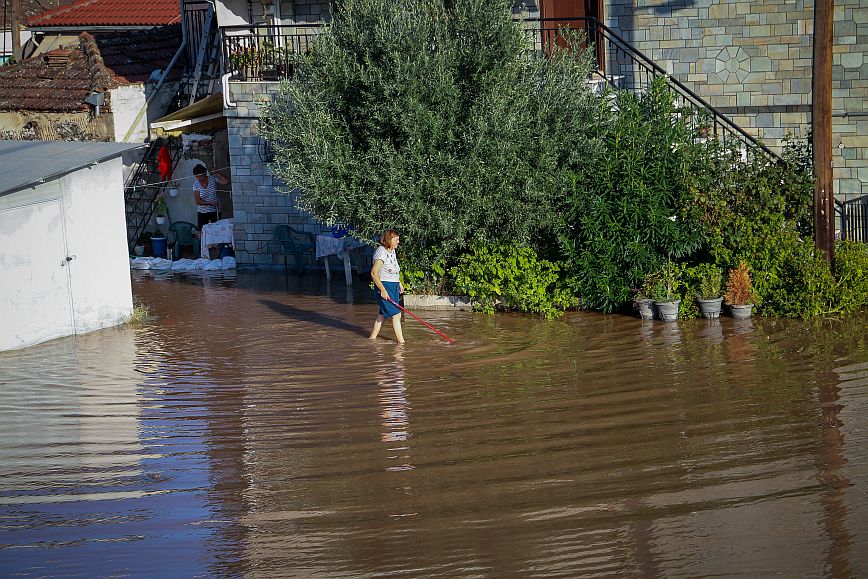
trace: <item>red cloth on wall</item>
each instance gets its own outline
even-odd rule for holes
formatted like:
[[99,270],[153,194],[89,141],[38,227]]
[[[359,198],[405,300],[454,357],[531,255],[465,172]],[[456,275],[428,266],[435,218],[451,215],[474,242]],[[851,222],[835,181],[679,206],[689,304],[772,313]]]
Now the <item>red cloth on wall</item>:
[[160,147],[158,154],[158,166],[162,180],[170,180],[172,177],[172,162],[170,153],[168,147],[164,145]]

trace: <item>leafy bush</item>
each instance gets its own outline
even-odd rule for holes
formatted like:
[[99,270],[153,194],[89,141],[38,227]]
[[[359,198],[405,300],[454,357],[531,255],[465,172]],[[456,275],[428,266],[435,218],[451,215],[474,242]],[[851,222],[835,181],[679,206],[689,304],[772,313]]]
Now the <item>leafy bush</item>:
[[835,300],[836,310],[845,313],[857,311],[868,306],[868,244],[846,241],[838,241],[836,248],[835,273]]
[[640,283],[644,275],[659,268],[668,259],[679,259],[690,255],[700,247],[702,236],[699,213],[694,204],[694,175],[704,172],[698,169],[708,158],[707,146],[696,139],[704,119],[695,117],[692,111],[677,107],[663,80],[658,78],[640,97],[626,91],[616,93],[613,108],[608,95],[600,100],[594,137],[601,144],[585,161],[577,172],[566,212],[566,223],[562,229],[561,242],[569,263],[572,287],[586,306],[611,312],[630,298],[630,288]]
[[467,295],[471,298],[477,311],[493,313],[496,307],[540,314],[548,318],[560,315],[564,309],[577,305],[577,301],[561,281],[558,273],[561,268],[558,264],[539,258],[532,248],[502,245],[493,247],[474,246],[470,252],[460,257],[456,265],[450,271],[456,291]]
[[685,277],[688,283],[694,290],[694,294],[697,299],[706,300],[715,299],[721,297],[723,282],[723,275],[721,269],[715,265],[710,263],[703,263],[696,266],[685,269]]
[[299,205],[324,224],[353,224],[358,235],[367,238],[390,226],[401,231],[405,255],[416,258],[432,247],[446,255],[455,256],[473,244],[527,243],[538,239],[552,239],[565,193],[570,187],[571,171],[593,148],[586,125],[593,122],[595,101],[587,81],[593,63],[588,56],[555,49],[550,58],[534,59],[521,23],[512,19],[512,2],[481,0],[347,0],[335,4],[332,22],[315,41],[311,54],[300,55],[294,77],[283,84],[263,112],[263,132],[275,149],[274,173],[298,193]]
[[434,295],[442,295],[451,293],[451,289],[447,275],[447,262],[436,250],[430,250],[416,259],[412,257],[405,257],[401,259],[401,281],[407,293]]

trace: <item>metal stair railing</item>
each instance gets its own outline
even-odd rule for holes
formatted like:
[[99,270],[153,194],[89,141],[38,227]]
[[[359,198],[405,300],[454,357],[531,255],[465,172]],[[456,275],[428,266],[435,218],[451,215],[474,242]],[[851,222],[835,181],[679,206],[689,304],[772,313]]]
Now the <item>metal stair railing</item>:
[[[154,214],[157,199],[160,193],[167,188],[160,175],[158,163],[159,141],[155,140],[150,145],[144,157],[125,185],[124,194],[127,226],[128,248],[132,250],[141,234],[147,226]],[[173,147],[171,155],[173,173],[181,157],[180,147]]]
[[549,55],[555,45],[569,48],[570,39],[564,29],[584,31],[595,55],[599,76],[612,86],[619,89],[641,92],[648,88],[656,78],[665,78],[667,88],[674,98],[677,105],[694,111],[698,116],[707,115],[707,121],[703,121],[703,137],[716,139],[724,144],[737,147],[745,158],[759,153],[774,162],[782,160],[778,155],[682,83],[668,74],[665,70],[597,19],[589,17],[569,18],[525,18],[525,31],[531,36],[534,52],[541,55]]
[[868,195],[864,195],[857,198],[844,201],[835,200],[836,212],[840,220],[840,239],[868,243]]

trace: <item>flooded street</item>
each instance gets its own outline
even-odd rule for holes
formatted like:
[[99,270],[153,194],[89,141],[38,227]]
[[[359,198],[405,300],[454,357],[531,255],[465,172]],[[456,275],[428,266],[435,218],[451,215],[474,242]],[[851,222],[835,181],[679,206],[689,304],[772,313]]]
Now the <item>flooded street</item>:
[[256,272],[156,276],[136,271],[132,289],[156,318],[143,326],[111,329],[0,355],[0,576],[39,576],[470,577],[549,576],[699,577],[703,576],[868,577],[868,316],[810,322],[763,319],[650,323],[623,316],[575,311],[551,323],[524,315],[416,312],[458,342],[450,345],[412,319],[404,319],[405,347],[396,346],[389,323],[376,344],[366,340],[376,309],[363,282],[348,290],[338,279],[329,288],[318,274],[299,276]]

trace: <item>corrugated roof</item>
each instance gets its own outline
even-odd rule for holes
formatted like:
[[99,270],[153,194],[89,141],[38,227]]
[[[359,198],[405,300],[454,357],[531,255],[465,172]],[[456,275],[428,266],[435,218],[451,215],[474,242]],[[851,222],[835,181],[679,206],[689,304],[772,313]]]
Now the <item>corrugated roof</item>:
[[180,23],[180,4],[178,0],[78,0],[70,4],[47,10],[26,20],[29,28],[55,28],[93,26],[157,26]]
[[0,157],[3,161],[3,169],[0,173],[0,196],[56,179],[84,167],[118,157],[125,151],[144,146],[142,144],[128,143],[62,142],[36,141],[0,141]]

